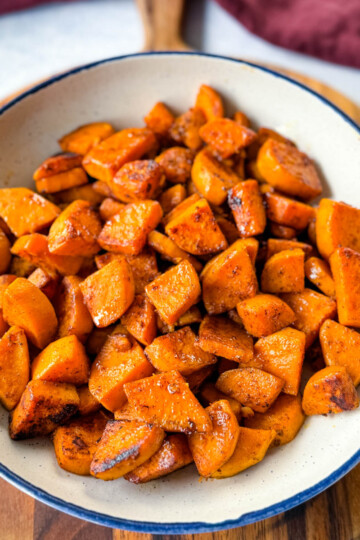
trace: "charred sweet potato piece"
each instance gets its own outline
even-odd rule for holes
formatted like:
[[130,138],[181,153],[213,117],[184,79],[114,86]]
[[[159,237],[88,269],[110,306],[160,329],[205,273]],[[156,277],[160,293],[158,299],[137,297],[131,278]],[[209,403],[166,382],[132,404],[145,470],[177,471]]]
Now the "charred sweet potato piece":
[[201,110],[205,116],[207,121],[212,120],[216,118],[222,118],[224,115],[224,107],[220,95],[211,87],[207,85],[203,84],[200,87],[196,98],[195,105],[196,108]]
[[291,227],[280,225],[276,223],[269,220],[270,221],[269,226],[270,224],[270,234],[278,238],[286,240],[294,240],[297,235],[297,230]]
[[350,248],[339,248],[330,256],[330,264],[335,286],[338,314],[339,323],[349,326],[360,327],[360,253],[357,252]]
[[113,197],[113,194],[108,184],[102,181],[95,181],[95,182],[91,184],[93,188],[96,193],[104,198],[107,197]]
[[50,434],[57,426],[66,422],[71,416],[77,412],[79,403],[79,398],[74,385],[40,380],[32,380],[27,385],[18,404],[11,414],[9,429],[11,438],[15,440],[24,439]]
[[285,383],[283,389],[284,394],[297,395],[300,385],[302,367],[305,354],[305,345],[306,337],[304,333],[292,328],[285,328],[273,334],[262,338],[257,341],[254,347],[255,356],[253,361],[255,366],[282,379]]
[[39,267],[46,272],[53,276],[58,272],[63,275],[71,275],[75,274],[79,271],[83,261],[83,258],[79,256],[72,256],[58,255],[50,252],[48,238],[44,235],[37,233],[32,233],[34,234],[25,235],[16,240],[11,249],[12,253],[30,262]]
[[4,319],[3,314],[3,296],[6,289],[16,278],[16,275],[6,274],[2,275],[0,275],[0,338],[2,337],[9,328],[9,326]]
[[[101,328],[94,327],[88,338],[86,342],[86,350],[89,355],[97,355],[100,351],[104,345],[107,339],[112,333],[115,329],[117,325],[115,324],[107,327]],[[128,335],[125,327],[123,334]]]
[[206,143],[210,145],[219,156],[224,159],[239,151],[241,149],[247,146],[255,140],[256,134],[248,128],[232,120],[225,118],[217,118],[207,122],[200,130],[200,136]]
[[245,364],[253,358],[253,338],[245,332],[238,324],[226,318],[206,315],[199,328],[199,345],[205,351],[240,363]]
[[212,375],[215,369],[215,364],[211,364],[213,365],[208,365],[196,371],[185,377],[187,383],[188,383],[189,387],[194,394],[198,393],[200,388],[205,381]]
[[110,411],[114,411],[120,408],[125,403],[126,399],[123,387],[125,383],[149,376],[153,371],[153,367],[147,359],[141,347],[133,338],[125,336],[120,330],[120,334],[115,328],[114,333],[109,336],[97,357],[91,367],[89,382],[89,387],[90,391],[101,404]]
[[13,326],[4,334],[0,340],[0,401],[6,409],[11,410],[17,405],[26,386],[29,380],[30,368],[29,352],[26,337],[24,332],[20,327]]
[[202,407],[179,372],[175,371],[167,372],[126,384],[124,389],[130,405],[133,407],[139,419],[158,426],[168,431],[181,432],[188,434],[195,432],[205,433],[210,432],[212,428],[211,421],[207,413]]
[[242,405],[250,407],[257,412],[265,412],[274,402],[280,393],[284,386],[284,381],[276,376],[257,368],[242,367],[222,373],[216,383],[216,388],[225,394],[239,401]]
[[240,403],[236,400],[226,395],[221,392],[216,388],[214,383],[210,382],[206,382],[201,388],[200,393],[200,399],[202,403],[209,405],[217,401],[222,400],[226,400],[230,406],[236,418],[240,421],[242,414],[242,407]]
[[262,177],[270,184],[284,193],[306,200],[312,199],[321,194],[322,190],[321,182],[312,160],[305,154],[299,151],[295,146],[269,138],[260,148],[257,158],[257,166]]
[[298,230],[302,230],[306,228],[311,220],[315,217],[315,210],[310,206],[301,202],[294,200],[274,192],[274,193],[269,192],[264,195],[266,206],[266,214],[269,220],[284,226],[291,227]]
[[163,218],[163,224],[166,225],[170,222],[179,218],[179,216],[191,207],[200,200],[200,196],[198,193],[194,193],[185,199],[175,207],[167,214]]
[[11,245],[7,237],[4,232],[0,230],[0,274],[4,274],[7,271],[11,261],[11,250],[10,252]]
[[80,277],[76,276],[68,276],[63,279],[54,302],[56,312],[59,324],[58,329],[58,336],[61,338],[66,336],[75,335],[80,341],[84,343],[93,328],[93,321],[88,309],[85,304],[83,296],[80,287],[82,281]]
[[59,144],[64,152],[74,152],[84,156],[90,149],[98,144],[103,140],[113,135],[115,130],[113,128],[109,123],[103,122],[96,122],[84,125],[65,135],[59,140]]
[[78,256],[89,257],[97,253],[100,249],[97,239],[101,231],[101,222],[97,213],[87,201],[77,200],[70,204],[60,215],[52,225],[49,232],[48,241],[49,249],[52,254],[72,256]]
[[163,136],[167,136],[170,129],[175,120],[174,116],[164,103],[160,102],[157,102],[147,115],[144,118],[145,123],[149,129],[151,129],[156,135]]
[[90,466],[97,447],[106,426],[108,419],[101,411],[94,415],[72,420],[64,426],[59,426],[55,431],[53,437],[53,441],[56,458],[59,465],[62,469],[77,475],[90,475]]
[[181,184],[176,184],[166,190],[159,196],[159,201],[165,215],[169,212],[179,204],[186,198],[186,191],[185,187]]
[[55,382],[73,384],[77,386],[88,383],[90,363],[84,347],[75,335],[71,335],[59,339],[48,345],[32,362],[32,378]]
[[93,177],[104,182],[111,182],[114,176],[121,166],[127,162],[139,159],[145,154],[154,148],[157,144],[156,138],[153,132],[147,128],[129,128],[113,134],[89,150],[84,157],[83,162],[83,166],[88,174]]
[[199,129],[206,123],[206,118],[202,110],[197,108],[190,108],[187,112],[176,118],[169,131],[171,137],[178,143],[183,144],[191,150],[196,152],[202,145],[202,140],[199,134]]
[[102,220],[106,222],[107,221],[120,212],[125,206],[124,204],[117,201],[109,197],[103,200],[100,206],[99,211],[100,216]]
[[201,293],[201,289],[198,276],[194,268],[189,261],[185,260],[176,266],[172,267],[145,287],[146,294],[159,313],[164,322],[168,324],[173,324],[194,304],[196,304]]
[[109,220],[104,226],[98,238],[99,243],[103,249],[115,252],[136,255],[140,253],[146,243],[148,233],[157,227],[162,217],[162,210],[160,204],[156,201],[147,200],[143,201],[138,201],[127,205]]
[[63,191],[57,192],[55,198],[58,203],[69,204],[79,199],[84,200],[88,202],[93,206],[97,206],[102,202],[105,197],[99,193],[94,189],[94,183],[79,186],[70,188]]
[[333,413],[339,413],[344,411],[356,409],[359,405],[359,398],[351,378],[344,366],[329,366],[317,372],[310,378],[305,387],[303,395],[302,407],[306,415],[324,414]]
[[275,254],[285,250],[299,249],[303,250],[306,258],[313,252],[313,247],[309,244],[292,240],[268,238],[267,243],[266,258],[268,259]]
[[97,447],[91,463],[90,470],[91,475],[104,480],[112,480],[121,477],[135,469],[147,461],[154,454],[158,451],[161,446],[165,436],[164,432],[161,428],[135,422],[123,422],[114,420],[107,423],[105,430]]
[[169,182],[176,184],[179,183],[183,184],[190,178],[192,165],[194,157],[194,153],[188,148],[178,147],[174,146],[165,150],[155,158],[155,161],[160,164],[165,172],[166,178]]
[[228,190],[237,184],[241,178],[229,167],[215,158],[207,147],[196,154],[191,171],[191,177],[197,189],[211,204],[220,205],[226,200]]
[[255,236],[264,232],[266,225],[266,216],[265,211],[257,180],[247,180],[238,184],[229,191],[228,202],[233,214],[237,228],[241,237],[248,237]]
[[124,258],[113,261],[100,270],[92,274],[83,281],[79,286],[82,293],[86,305],[96,326],[103,327],[110,325],[116,321],[123,315],[133,302],[135,293],[135,288],[133,274],[130,266]]
[[263,292],[276,294],[281,293],[298,293],[304,290],[305,284],[304,252],[300,249],[284,250],[274,255],[267,260],[263,269],[261,277],[261,289]]
[[27,337],[34,345],[41,349],[48,345],[55,334],[57,327],[57,320],[54,309],[48,298],[36,286],[26,279],[22,278],[18,278],[6,288],[3,298],[3,315],[6,322],[11,326],[18,326],[24,330]]
[[336,314],[336,302],[328,297],[306,288],[301,293],[288,293],[282,295],[282,299],[288,304],[295,314],[296,319],[292,325],[297,329],[306,333],[306,349],[314,342],[318,335],[321,326],[324,321],[329,318],[335,318]]
[[194,266],[195,270],[200,271],[202,270],[202,264],[198,260],[187,253],[177,246],[173,240],[167,236],[163,234],[158,231],[151,231],[148,236],[148,245],[161,255],[165,259],[177,264],[183,260],[188,260]]
[[199,345],[199,340],[188,325],[174,332],[158,337],[149,345],[145,348],[145,354],[157,371],[169,371],[176,370],[185,376],[189,375],[207,365],[211,365],[217,363],[217,358],[212,354],[201,349]]
[[135,469],[125,475],[125,479],[135,484],[142,484],[169,474],[188,465],[194,461],[185,435],[179,433],[167,435],[158,451],[147,461]]
[[344,366],[347,370],[352,379],[356,387],[360,382],[360,337],[359,333],[332,320],[326,320],[321,327],[319,337],[324,360],[327,366]]
[[185,326],[190,325],[196,323],[201,323],[201,322],[203,318],[202,314],[198,306],[195,305],[191,307],[181,316],[180,317],[176,323],[176,326]]
[[60,213],[60,209],[39,195],[28,189],[19,187],[21,188],[12,188],[0,189],[0,216],[5,222],[13,234],[17,237],[38,231],[47,227],[55,220]]
[[316,239],[317,247],[322,257],[328,259],[335,250],[340,247],[348,247],[360,252],[360,210],[342,202],[337,202],[325,198],[320,201],[316,216]]
[[250,126],[250,121],[248,117],[244,112],[240,111],[236,111],[233,116],[233,120],[241,125],[249,128]]
[[166,234],[183,250],[194,255],[205,255],[218,252],[227,247],[227,242],[223,234],[218,226],[212,211],[206,199],[199,199],[199,200],[168,222],[165,228]]
[[109,182],[110,187],[115,197],[121,201],[127,203],[139,200],[152,199],[160,186],[165,182],[164,169],[155,160],[136,160],[124,164],[115,175],[113,179]]
[[240,365],[236,362],[225,358],[221,358],[218,363],[217,366],[218,374],[220,375],[225,372],[231,370],[237,369]]
[[81,167],[82,157],[81,155],[74,153],[60,153],[45,160],[35,171],[32,178],[36,181],[40,180],[54,176],[73,170],[73,169]]
[[121,318],[121,322],[130,334],[143,344],[148,345],[153,342],[157,333],[157,329],[155,311],[154,307],[146,297],[141,295],[136,295],[132,304]]
[[289,305],[276,296],[265,294],[260,294],[242,301],[237,304],[237,310],[247,332],[256,337],[264,337],[278,331],[291,324],[295,321],[295,314]]
[[334,281],[332,277],[330,268],[327,262],[317,257],[310,257],[305,263],[305,274],[307,279],[321,290],[325,294],[331,297],[335,297],[335,285]]
[[234,224],[234,223],[227,219],[223,217],[216,217],[217,224],[224,235],[228,243],[231,244],[235,242],[235,241],[239,239],[239,233],[237,228]]
[[257,464],[259,462],[265,457],[266,453],[276,436],[276,432],[273,430],[251,429],[244,427],[240,427],[239,432],[238,441],[234,452],[229,460],[217,471],[210,476],[213,478],[225,478],[233,476],[250,467]]
[[54,175],[49,176],[36,180],[36,188],[39,193],[46,193],[50,194],[60,192],[72,188],[83,185],[88,183],[88,178],[86,172],[81,167],[77,167]]
[[301,394],[294,395],[280,394],[274,404],[264,413],[258,413],[251,417],[245,419],[244,422],[245,427],[253,429],[270,430],[274,430],[276,435],[272,442],[272,446],[278,446],[286,444],[292,441],[296,436],[304,422],[305,416],[302,410],[301,399]]
[[79,407],[78,411],[80,415],[84,416],[95,413],[100,409],[101,405],[99,401],[92,395],[89,389],[87,384],[83,385],[76,389],[79,396]]
[[45,271],[40,268],[38,268],[29,275],[28,280],[35,285],[51,300],[53,299],[57,291],[59,280],[59,276],[49,274]]
[[213,259],[208,262],[201,275],[202,279],[203,299],[206,310],[211,314],[218,314],[229,310],[235,307],[239,301],[256,295],[258,288],[258,284],[253,264],[246,245],[239,239],[227,249]]
[[235,449],[239,435],[240,429],[236,417],[231,408],[228,400],[220,400],[211,404],[206,410],[212,422],[212,430],[208,433],[193,433],[188,437],[189,446],[199,473],[202,477],[209,477],[227,462],[231,457]]

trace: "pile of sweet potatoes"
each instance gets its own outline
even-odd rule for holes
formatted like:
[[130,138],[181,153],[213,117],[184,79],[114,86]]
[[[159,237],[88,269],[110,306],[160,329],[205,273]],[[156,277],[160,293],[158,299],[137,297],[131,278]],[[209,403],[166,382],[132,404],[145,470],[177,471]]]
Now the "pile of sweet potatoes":
[[[204,84],[199,90],[194,107],[176,118],[163,103],[157,103],[145,118],[146,127],[118,130],[105,121],[82,126],[59,139],[62,152],[45,160],[34,173],[36,192],[26,188],[0,189],[0,401],[10,412],[10,437],[16,440],[51,434],[58,463],[66,471],[108,480],[123,477],[136,484],[156,479],[194,462],[201,476],[219,478],[232,476],[262,460],[269,448],[293,441],[307,415],[338,413],[359,407],[356,387],[360,381],[360,263],[360,209],[324,198],[316,208],[308,203],[322,193],[321,183],[313,161],[285,137],[268,128],[254,129],[243,111],[226,119],[222,99],[215,90]],[[304,361],[314,374],[306,381]]]

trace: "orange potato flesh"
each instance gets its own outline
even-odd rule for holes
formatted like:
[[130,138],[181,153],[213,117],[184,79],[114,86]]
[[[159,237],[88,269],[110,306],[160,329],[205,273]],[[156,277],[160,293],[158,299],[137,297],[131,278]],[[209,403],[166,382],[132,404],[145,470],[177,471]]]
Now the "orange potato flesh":
[[156,337],[157,330],[155,310],[153,306],[145,296],[136,295],[132,304],[121,318],[121,322],[131,335],[144,345],[150,345]]
[[225,318],[213,316],[205,316],[199,328],[199,345],[204,351],[244,364],[248,363],[253,357],[253,338],[243,330],[237,323]]
[[61,153],[45,160],[36,170],[33,175],[33,179],[37,182],[37,181],[55,176],[73,170],[73,169],[81,167],[82,157],[81,155],[73,153]]
[[0,401],[6,409],[11,410],[17,405],[26,386],[29,380],[30,370],[30,364],[28,347],[26,337],[24,332],[20,327],[13,326],[5,333],[0,340]]
[[114,134],[114,129],[109,123],[103,122],[96,122],[94,123],[84,125],[65,135],[59,140],[59,144],[64,152],[74,152],[83,155],[87,154],[93,146],[99,144],[102,140],[107,138]]
[[269,192],[265,194],[266,214],[269,219],[277,224],[293,228],[297,230],[302,230],[306,228],[311,220],[315,217],[315,210],[311,206],[294,200],[279,194]]
[[178,219],[180,215],[193,206],[193,204],[200,200],[200,196],[198,193],[194,193],[186,198],[169,212],[169,213],[164,216],[162,221],[165,227],[170,221]]
[[240,421],[242,414],[242,405],[236,400],[228,396],[221,392],[216,388],[214,383],[210,382],[206,382],[201,388],[200,393],[200,399],[202,403],[209,405],[216,401],[223,400],[227,400],[236,418]]
[[263,337],[274,333],[291,324],[295,321],[295,314],[289,305],[276,296],[267,294],[259,294],[251,298],[242,301],[237,304],[237,310],[247,332],[251,335],[257,337]]
[[249,237],[258,235],[264,232],[266,225],[266,216],[265,211],[257,180],[247,180],[238,184],[229,191],[228,200],[229,207],[232,211],[239,233],[241,237]]
[[200,135],[203,140],[212,147],[219,156],[224,159],[239,151],[241,149],[247,146],[254,141],[256,136],[254,132],[248,128],[239,124],[232,120],[224,118],[209,120],[200,130]]
[[360,210],[342,202],[333,201],[325,198],[320,201],[316,217],[316,241],[317,247],[322,257],[328,259],[333,252],[339,247],[348,247],[360,252]]
[[275,254],[285,250],[292,250],[299,249],[303,250],[305,254],[306,259],[313,251],[313,247],[309,244],[292,240],[279,239],[269,238],[267,241],[267,247],[266,258],[268,259]]
[[79,407],[78,411],[80,415],[85,416],[92,414],[96,412],[100,409],[101,405],[99,401],[92,395],[87,384],[77,388],[77,392],[79,396]]
[[335,286],[338,315],[339,322],[345,325],[360,328],[360,254],[350,248],[339,248],[330,256],[330,264]]
[[94,187],[96,183],[92,183],[70,188],[63,191],[57,192],[55,198],[58,203],[69,204],[79,199],[87,201],[93,206],[97,206],[104,200],[105,196],[98,193]]
[[238,123],[246,127],[250,127],[250,121],[246,114],[244,112],[240,111],[236,111],[234,115],[233,116],[233,120]]
[[206,118],[201,109],[195,108],[188,109],[188,111],[176,118],[169,131],[170,136],[178,143],[185,145],[188,148],[193,151],[197,151],[202,145],[202,140],[199,133],[201,127],[206,122]]
[[327,366],[344,366],[347,370],[352,379],[355,386],[359,385],[360,381],[360,335],[355,331],[331,320],[326,320],[321,327],[319,337],[324,360]]
[[194,157],[194,153],[188,148],[178,147],[174,146],[165,150],[155,158],[155,161],[160,164],[165,172],[166,178],[168,181],[175,184],[179,183],[183,184],[190,178],[192,165]]
[[334,281],[332,277],[330,268],[327,262],[317,257],[310,257],[305,263],[305,274],[307,279],[321,290],[322,293],[333,298],[335,297],[335,285]]
[[81,167],[77,167],[70,170],[62,172],[58,174],[47,177],[35,181],[37,191],[40,193],[48,193],[50,194],[59,192],[83,185],[88,183],[88,178],[86,173]]
[[147,115],[144,118],[145,123],[149,129],[150,129],[156,134],[162,136],[167,136],[168,132],[175,120],[174,116],[166,106],[163,102],[157,102]]
[[115,197],[121,201],[127,203],[139,200],[152,199],[160,186],[164,183],[165,178],[163,169],[155,160],[137,160],[126,163],[122,166],[109,183],[109,185]]
[[274,255],[266,261],[261,277],[261,289],[263,292],[276,294],[283,293],[294,293],[303,292],[305,284],[304,252],[300,249],[284,250]]
[[88,309],[85,304],[83,296],[80,287],[82,281],[80,277],[76,276],[68,276],[63,279],[54,302],[54,304],[59,323],[58,334],[59,338],[71,335],[75,335],[81,342],[85,342],[93,327],[93,322]]
[[214,364],[208,365],[196,371],[185,377],[191,391],[195,394],[197,394],[202,385],[208,378],[212,376],[215,368]]
[[226,239],[229,244],[231,244],[235,242],[235,241],[239,239],[239,233],[237,227],[232,222],[225,218],[221,217],[216,217],[216,220],[219,227]]
[[186,197],[186,191],[185,187],[181,184],[175,184],[175,185],[162,192],[159,198],[159,201],[163,210],[164,214],[166,214],[183,201]]
[[35,285],[52,301],[58,290],[59,276],[57,275],[51,275],[46,272],[40,268],[38,268],[29,275],[28,280]]
[[125,205],[109,197],[103,200],[100,206],[99,211],[100,216],[102,220],[106,222],[107,221],[117,214],[123,209]]
[[211,87],[207,85],[202,84],[199,89],[196,99],[195,103],[195,107],[201,110],[205,116],[207,121],[212,120],[216,118],[222,118],[224,115],[224,107],[220,95]]
[[280,225],[276,223],[269,220],[270,222],[270,231],[271,235],[275,236],[275,237],[286,240],[294,240],[297,235],[297,230],[291,227]]
[[10,252],[11,245],[7,237],[4,232],[0,229],[0,274],[4,274],[7,271],[11,261],[11,250]]
[[167,236],[163,234],[158,231],[151,231],[148,236],[148,245],[161,255],[165,259],[177,264],[183,260],[188,260],[194,267],[196,271],[202,271],[202,264],[198,260],[187,253],[177,246],[173,240]]

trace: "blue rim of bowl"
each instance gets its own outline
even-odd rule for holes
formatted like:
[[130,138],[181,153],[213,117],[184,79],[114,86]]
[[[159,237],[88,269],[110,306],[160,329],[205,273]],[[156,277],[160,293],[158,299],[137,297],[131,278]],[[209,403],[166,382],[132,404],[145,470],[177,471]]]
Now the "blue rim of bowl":
[[[26,481],[0,463],[0,476],[24,492],[49,506],[78,518],[92,522],[99,525],[136,532],[158,534],[180,534],[203,533],[229,529],[247,525],[276,515],[291,509],[305,502],[323,491],[339,480],[360,462],[360,448],[350,459],[324,479],[307,489],[283,501],[259,510],[242,515],[238,518],[217,523],[196,522],[178,523],[162,523],[137,521],[114,517],[84,508],[65,501]],[[197,56],[217,59],[236,63],[258,69],[278,78],[285,80],[311,94],[338,114],[360,134],[360,127],[353,120],[330,101],[303,84],[285,75],[254,63],[229,57],[204,53],[190,52],[170,52],[169,51],[131,54],[110,58],[83,65],[53,77],[31,88],[4,105],[0,110],[0,116],[6,111],[27,97],[61,80],[80,72],[91,69],[100,65],[132,58],[154,56]]]

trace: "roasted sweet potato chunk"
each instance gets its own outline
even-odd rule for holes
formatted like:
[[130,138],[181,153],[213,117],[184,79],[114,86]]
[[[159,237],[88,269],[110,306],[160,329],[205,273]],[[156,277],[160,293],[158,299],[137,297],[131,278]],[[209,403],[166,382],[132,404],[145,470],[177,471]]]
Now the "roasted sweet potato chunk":
[[123,209],[125,205],[109,197],[103,200],[100,206],[99,211],[100,216],[102,220],[106,222],[107,221],[117,214]]
[[200,393],[200,399],[202,403],[209,405],[216,401],[223,400],[227,400],[236,418],[240,421],[242,414],[242,405],[236,400],[228,396],[221,392],[216,388],[214,383],[210,382],[206,382],[201,388]]
[[307,279],[316,286],[326,295],[331,297],[335,297],[335,285],[334,281],[332,277],[330,268],[327,262],[317,257],[310,257],[305,263],[305,274]]
[[167,236],[163,234],[158,231],[151,231],[148,236],[148,245],[161,255],[165,259],[177,264],[183,260],[188,260],[194,267],[198,271],[202,271],[202,264],[194,257],[190,255],[177,246],[173,240]]
[[266,206],[266,214],[268,219],[280,225],[291,227],[297,230],[302,230],[306,228],[311,220],[315,218],[315,209],[307,204],[291,199],[280,194],[269,192],[264,195]]
[[216,217],[216,219],[217,223],[225,237],[228,243],[231,244],[235,242],[235,241],[239,239],[239,234],[237,228],[233,222],[223,217]]
[[11,245],[7,237],[4,232],[0,230],[0,274],[4,274],[7,271],[11,261],[11,253],[10,249]]
[[258,235],[264,232],[266,225],[266,214],[257,180],[247,180],[238,184],[229,191],[228,202],[233,214],[237,228],[241,237],[249,237]]
[[206,410],[212,422],[212,429],[210,433],[194,433],[189,436],[189,446],[199,473],[202,477],[209,477],[229,460],[234,452],[239,435],[240,429],[236,417],[231,408],[228,400],[222,400],[212,403]]
[[241,149],[247,146],[255,140],[256,134],[248,128],[232,120],[225,118],[209,120],[200,130],[200,136],[206,143],[210,145],[219,156],[224,159],[239,151]]
[[60,338],[71,335],[75,335],[81,342],[85,342],[93,327],[93,322],[89,311],[84,302],[83,295],[80,288],[81,278],[77,276],[68,276],[63,279],[54,303],[59,324],[58,329],[58,335]]
[[295,321],[295,314],[289,305],[276,296],[265,294],[260,294],[242,301],[237,304],[237,310],[247,332],[256,337],[262,337],[267,336],[291,324]]
[[61,153],[56,155],[45,160],[36,170],[33,175],[33,179],[36,181],[40,180],[54,176],[73,170],[73,169],[81,167],[82,157],[81,155],[74,153]]
[[350,248],[339,248],[330,256],[330,263],[335,285],[339,323],[346,325],[360,328],[360,253],[357,252]]
[[40,268],[38,268],[29,275],[28,280],[35,285],[52,301],[57,291],[59,280],[59,276],[55,275],[51,275],[46,272]]
[[146,294],[159,313],[164,322],[168,324],[173,324],[194,304],[196,304],[201,293],[201,289],[199,279],[195,270],[191,263],[185,260],[162,274],[145,287]]
[[77,412],[79,403],[79,398],[75,386],[70,384],[58,383],[40,380],[32,380],[27,385],[18,404],[11,414],[9,430],[11,439],[25,439],[49,434],[59,425],[66,422],[71,416]]
[[155,160],[136,160],[125,164],[121,167],[114,177],[109,183],[111,189],[115,197],[121,201],[127,203],[139,200],[152,199],[158,189],[165,181],[164,169]]
[[185,376],[189,375],[207,365],[215,364],[217,360],[214,355],[201,349],[199,345],[199,340],[188,325],[174,332],[156,338],[145,350],[146,355],[156,370],[161,371],[169,371],[176,370]]
[[196,305],[195,305],[191,307],[181,316],[180,317],[176,323],[176,326],[185,326],[197,323],[201,323],[201,322],[203,318],[202,314],[198,306]]
[[241,125],[245,126],[246,127],[250,127],[250,121],[248,117],[244,112],[240,111],[236,111],[233,116],[233,120]]
[[284,381],[276,376],[257,368],[252,368],[245,367],[227,371],[221,374],[216,384],[216,388],[225,394],[239,401],[242,405],[250,407],[257,412],[265,412],[275,401],[284,386]]
[[329,366],[317,372],[310,378],[305,387],[303,395],[302,407],[306,415],[337,413],[349,410],[353,410],[359,406],[359,398],[352,380],[345,367],[341,366]]
[[250,361],[253,357],[253,338],[248,334],[236,323],[226,318],[206,315],[199,328],[199,345],[204,351],[244,364]]
[[167,214],[163,217],[163,223],[165,226],[171,221],[176,219],[184,212],[194,204],[200,200],[200,196],[198,193],[194,193],[185,199],[175,207]]
[[79,387],[77,390],[79,397],[79,407],[78,411],[80,415],[84,416],[89,415],[95,413],[100,409],[101,405],[99,401],[92,395],[87,384]]
[[344,366],[347,370],[352,379],[356,387],[360,382],[360,337],[359,333],[332,320],[326,320],[322,325],[319,336],[324,359],[326,366]]
[[155,161],[160,164],[165,172],[166,178],[169,182],[176,184],[179,183],[183,184],[190,178],[192,165],[194,157],[194,153],[187,148],[179,147],[174,146],[165,150],[155,158]]
[[194,394],[197,394],[203,383],[212,375],[215,370],[215,366],[213,363],[212,365],[208,365],[192,373],[185,378],[187,383],[188,383],[189,387]]
[[20,327],[13,326],[4,334],[0,340],[0,401],[6,409],[11,410],[17,405],[26,386],[29,380],[30,364],[28,347],[26,337],[24,332]]
[[125,479],[135,484],[142,484],[169,474],[188,465],[193,462],[193,458],[189,448],[187,440],[185,435],[179,433],[177,434],[171,434],[166,437],[158,451],[147,461],[135,469],[125,475]]
[[196,152],[202,145],[202,140],[199,134],[199,129],[206,123],[206,118],[202,110],[197,108],[190,108],[188,111],[176,118],[169,131],[171,137],[178,143],[183,144],[191,150]]
[[216,118],[222,118],[224,115],[224,107],[220,96],[213,88],[207,85],[203,84],[200,87],[196,98],[195,107],[201,110],[205,116],[207,121],[212,120]]
[[105,327],[115,322],[123,315],[133,302],[135,293],[135,288],[133,274],[130,266],[124,258],[114,260],[101,269],[87,277],[79,286],[83,295],[84,301],[96,326],[100,327]]
[[160,203],[164,213],[166,214],[183,201],[186,197],[186,191],[185,187],[181,184],[176,184],[164,191],[162,193],[159,198]]
[[103,140],[111,136],[115,131],[109,123],[103,122],[96,122],[84,125],[65,135],[59,140],[59,144],[64,152],[74,152],[83,155],[90,151],[92,147],[97,145]]
[[174,116],[164,103],[160,102],[157,102],[147,115],[144,118],[145,123],[149,129],[151,129],[155,134],[163,137],[168,135],[168,132],[175,120]]
[[94,188],[95,183],[92,183],[67,189],[61,192],[57,192],[55,198],[58,203],[69,204],[79,199],[87,201],[93,206],[99,205],[103,200],[105,196],[97,192]]
[[299,151],[295,146],[269,138],[260,148],[257,158],[257,167],[262,177],[270,184],[284,193],[306,200],[312,199],[321,194],[322,190],[321,182],[313,163],[307,155]]
[[39,193],[46,193],[50,194],[60,192],[72,188],[83,185],[88,183],[88,178],[86,172],[81,167],[77,167],[54,175],[49,176],[36,180],[36,188]]
[[348,247],[360,252],[360,210],[342,202],[338,202],[323,198],[320,202],[316,217],[316,239],[317,247],[322,257],[328,259],[335,250],[340,247]]
[[130,405],[133,407],[138,418],[144,421],[158,426],[168,431],[181,432],[188,434],[195,432],[205,433],[211,431],[212,427],[209,416],[192,393],[187,384],[178,371],[170,371],[164,373],[136,381],[125,385],[124,389]]
[[272,256],[266,262],[261,277],[261,289],[263,292],[276,294],[283,293],[298,293],[303,291],[305,286],[304,252],[300,249],[284,250]]
[[297,231],[294,228],[278,224],[269,220],[270,230],[271,235],[272,235],[278,238],[286,240],[294,240],[297,235]]
[[309,244],[292,240],[268,238],[267,243],[266,258],[268,259],[275,254],[285,250],[292,250],[299,249],[304,250],[305,258],[309,256],[313,251],[313,247]]
[[144,345],[150,345],[156,337],[157,330],[155,310],[153,306],[145,296],[136,295],[132,304],[121,318],[121,322],[130,334]]

